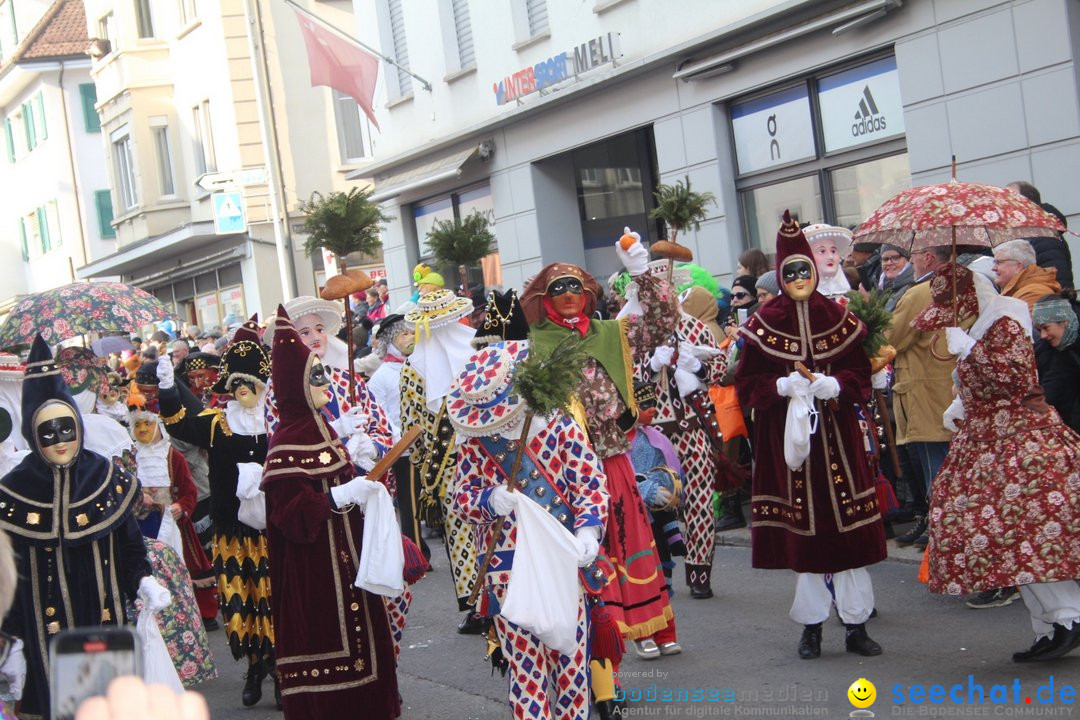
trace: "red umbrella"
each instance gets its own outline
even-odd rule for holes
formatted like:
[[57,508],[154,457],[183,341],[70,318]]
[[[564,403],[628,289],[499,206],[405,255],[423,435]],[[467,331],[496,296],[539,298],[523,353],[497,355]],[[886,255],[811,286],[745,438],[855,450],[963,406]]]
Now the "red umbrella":
[[1058,219],[1021,195],[996,186],[959,182],[954,179],[946,183],[908,188],[881,205],[854,233],[855,242],[888,243],[915,252],[938,246],[965,245],[992,247],[1013,239],[1056,235],[1065,230]]

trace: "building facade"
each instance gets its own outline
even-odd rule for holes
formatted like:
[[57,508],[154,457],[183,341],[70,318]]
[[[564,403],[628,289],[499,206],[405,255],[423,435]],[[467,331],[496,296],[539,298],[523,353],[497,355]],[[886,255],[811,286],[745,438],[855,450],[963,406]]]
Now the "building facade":
[[109,222],[109,182],[102,160],[101,134],[94,102],[94,84],[90,74],[91,61],[86,51],[89,42],[82,0],[33,2],[1,0],[0,7],[0,187],[4,187],[4,200],[0,205],[0,315],[4,314],[23,296],[75,281],[75,268],[115,250],[113,229]]
[[424,238],[433,221],[480,210],[492,218],[498,242],[498,274],[486,267],[485,280],[517,288],[547,262],[577,261],[602,278],[618,267],[612,246],[626,224],[655,240],[663,230],[648,218],[656,185],[689,178],[694,189],[716,194],[707,222],[681,239],[716,276],[730,275],[742,250],[757,246],[770,253],[780,215],[788,208],[804,222],[824,221],[853,227],[904,186],[948,180],[955,155],[958,180],[1004,185],[1015,180],[1029,180],[1072,219],[1080,214],[1071,168],[1080,151],[1076,49],[1080,35],[1080,6],[1069,0],[847,0],[727,2],[642,0],[513,0],[492,4],[459,0],[436,0],[440,23],[430,22],[431,4],[407,0],[354,0],[358,34],[397,63],[383,65],[374,160],[356,173],[374,178],[375,195],[394,218],[383,237],[388,272],[394,292],[406,294],[411,266],[427,256]]
[[[370,128],[354,100],[343,100],[326,87],[311,87],[302,36],[294,11],[284,3],[261,0],[178,0],[174,2],[87,0],[87,23],[95,57],[92,70],[111,187],[117,250],[78,269],[80,278],[118,276],[155,294],[185,320],[207,329],[258,312],[266,316],[288,295],[313,294],[324,273],[321,256],[305,257],[298,204],[316,191],[323,193],[347,188],[345,175],[370,155]],[[350,2],[306,2],[315,13],[344,28],[353,24]]]

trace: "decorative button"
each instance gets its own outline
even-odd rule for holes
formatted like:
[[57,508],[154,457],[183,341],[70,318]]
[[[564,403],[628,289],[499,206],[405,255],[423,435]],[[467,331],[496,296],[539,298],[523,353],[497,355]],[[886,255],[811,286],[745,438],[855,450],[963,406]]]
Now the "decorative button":
[[311,676],[317,678],[320,674],[320,670],[316,668],[311,670]]
[[40,514],[36,512],[27,513],[26,523],[29,525],[38,525],[41,520]]
[[101,618],[102,622],[110,622],[112,619],[112,615],[110,609],[104,608],[102,611]]
[[81,513],[76,516],[76,522],[80,527],[84,527],[88,525],[89,521],[88,517],[85,513]]
[[121,494],[125,491],[124,490],[122,486],[118,484],[115,487],[116,492]]
[[354,602],[355,603],[352,603],[350,607],[352,611],[358,611],[360,607],[358,603]]
[[51,606],[46,608],[45,613],[47,617],[54,617],[56,613],[56,608]]
[[52,635],[56,634],[61,630],[60,625],[58,621],[54,621],[47,624],[47,630],[48,634]]

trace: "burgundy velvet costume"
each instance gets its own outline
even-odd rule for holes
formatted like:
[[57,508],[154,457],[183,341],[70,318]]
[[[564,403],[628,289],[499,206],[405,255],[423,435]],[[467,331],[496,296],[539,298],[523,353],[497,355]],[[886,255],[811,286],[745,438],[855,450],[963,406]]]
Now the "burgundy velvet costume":
[[[784,293],[765,303],[740,330],[742,354],[735,378],[741,407],[755,410],[753,440],[755,451],[752,506],[752,563],[755,568],[786,568],[805,573],[833,573],[874,564],[886,556],[884,534],[862,434],[856,415],[856,406],[864,403],[871,393],[869,361],[861,345],[867,328],[840,304],[823,296],[815,289],[807,300],[796,301]],[[784,459],[784,436],[789,399],[778,394],[775,380],[795,371],[795,361],[800,361],[811,371],[836,378],[841,388],[835,411],[818,399],[814,403],[819,413],[817,430],[810,436],[810,454],[798,471],[790,471]],[[800,254],[812,264],[812,254],[801,232],[795,237],[777,237],[777,277],[781,277],[784,262]]]
[[276,636],[277,672],[280,679],[286,719],[362,717],[377,720],[396,717],[400,714],[393,643],[383,598],[354,587],[363,537],[363,515],[357,507],[344,512],[332,509],[328,489],[353,479],[354,472],[345,448],[313,404],[309,392],[308,374],[315,358],[297,334],[283,308],[278,307],[272,352],[272,376],[282,423],[272,437],[262,484],[266,496],[267,528],[272,585],[276,588],[272,608]]

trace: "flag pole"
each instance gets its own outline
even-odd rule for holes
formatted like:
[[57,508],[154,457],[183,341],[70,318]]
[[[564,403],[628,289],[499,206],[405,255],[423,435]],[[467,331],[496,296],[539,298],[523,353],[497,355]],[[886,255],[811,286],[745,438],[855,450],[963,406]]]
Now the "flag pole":
[[418,81],[426,91],[431,92],[433,87],[427,80],[413,72],[409,69],[398,64],[396,60],[382,53],[309,11],[292,0],[283,0],[287,4],[327,29],[348,41],[357,45],[390,65],[403,71]]

